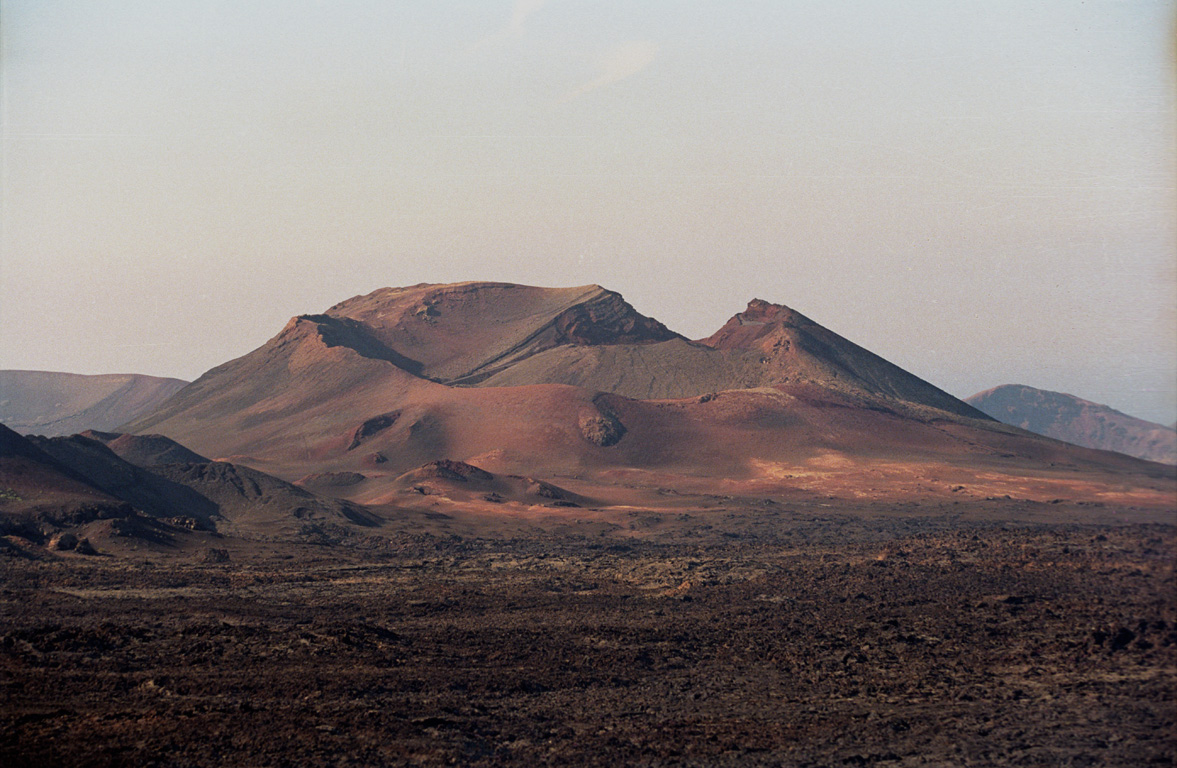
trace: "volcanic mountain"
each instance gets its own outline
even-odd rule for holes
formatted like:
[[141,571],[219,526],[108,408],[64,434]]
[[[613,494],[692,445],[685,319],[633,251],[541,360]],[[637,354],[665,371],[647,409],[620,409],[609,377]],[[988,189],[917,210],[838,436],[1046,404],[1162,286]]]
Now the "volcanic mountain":
[[1032,432],[1086,447],[1117,452],[1152,461],[1177,465],[1177,432],[1172,428],[1133,417],[1106,406],[1067,394],[1038,389],[1022,385],[1003,385],[971,396],[966,401],[995,419]]
[[125,432],[165,434],[203,455],[228,458],[287,479],[332,483],[333,493],[363,503],[389,503],[403,474],[438,460],[455,460],[496,475],[541,478],[602,503],[627,503],[622,488],[728,494],[821,493],[863,496],[941,492],[968,482],[976,494],[1015,486],[1028,493],[1023,470],[1048,468],[1052,462],[1113,472],[1154,473],[1129,459],[1082,451],[999,424],[982,413],[786,307],[756,300],[709,338],[692,342],[636,311],[620,295],[597,286],[552,289],[496,283],[461,283],[380,290],[339,303],[322,314],[297,316],[259,349],[209,371],[154,412],[127,425]]
[[109,429],[153,410],[188,383],[182,380],[133,374],[89,375],[38,371],[0,370],[0,421],[21,434],[68,435],[87,429]]

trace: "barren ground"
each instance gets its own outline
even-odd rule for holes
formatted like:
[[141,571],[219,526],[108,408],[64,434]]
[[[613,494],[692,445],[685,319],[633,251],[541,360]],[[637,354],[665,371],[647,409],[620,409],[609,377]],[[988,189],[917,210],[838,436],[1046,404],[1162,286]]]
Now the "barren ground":
[[54,556],[40,560],[0,557],[0,764],[11,766],[79,765],[258,766],[377,765],[1171,765],[1175,756],[1177,633],[1174,569],[1177,532],[1172,526],[957,524],[899,518],[842,524],[818,519],[770,535],[716,534],[697,543],[535,533],[511,539],[406,534],[352,548],[275,545],[233,548],[229,563],[202,564],[199,551],[174,558]]

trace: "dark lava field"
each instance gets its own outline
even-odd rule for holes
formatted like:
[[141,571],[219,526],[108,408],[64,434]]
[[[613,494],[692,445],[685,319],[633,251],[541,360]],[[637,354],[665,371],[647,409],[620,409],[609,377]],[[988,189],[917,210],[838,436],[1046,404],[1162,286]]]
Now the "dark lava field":
[[1176,529],[1167,525],[974,525],[951,527],[882,520],[847,531],[795,530],[791,537],[723,537],[697,544],[536,535],[507,541],[411,534],[362,548],[275,545],[222,558],[205,551],[169,561],[100,556],[0,557],[0,766],[399,766],[403,765],[888,766],[1138,766],[1174,764],[1177,680]]

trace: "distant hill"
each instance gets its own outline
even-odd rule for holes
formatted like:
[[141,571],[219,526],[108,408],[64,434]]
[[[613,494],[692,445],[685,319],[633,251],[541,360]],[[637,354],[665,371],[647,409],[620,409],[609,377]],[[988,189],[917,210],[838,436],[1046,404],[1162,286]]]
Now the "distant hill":
[[1104,405],[1088,401],[1068,394],[1042,390],[1022,385],[1003,385],[971,396],[965,401],[997,420],[1039,434],[1086,447],[1117,452],[1157,462],[1177,464],[1177,432],[1173,428],[1132,417]]
[[189,383],[181,380],[132,374],[90,375],[40,371],[4,370],[0,372],[0,421],[18,433],[60,436],[78,433],[88,429],[109,430],[153,410]]

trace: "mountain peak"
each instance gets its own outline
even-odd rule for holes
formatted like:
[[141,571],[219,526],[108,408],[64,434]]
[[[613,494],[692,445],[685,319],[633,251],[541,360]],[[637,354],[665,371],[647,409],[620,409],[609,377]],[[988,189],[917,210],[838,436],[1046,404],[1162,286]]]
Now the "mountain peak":
[[554,324],[558,334],[557,341],[577,345],[620,344],[642,344],[659,342],[681,337],[656,320],[640,314],[618,293],[606,290],[598,286],[592,286],[596,291],[596,295],[567,309],[555,318]]
[[733,319],[741,324],[758,323],[764,324],[773,323],[796,326],[803,325],[816,325],[812,320],[798,312],[784,305],[770,302],[755,297],[749,302],[745,311],[736,315]]
[[467,282],[450,284],[422,284],[405,288],[385,288],[341,302],[327,311],[329,317],[362,325],[371,339],[409,359],[420,362],[419,375],[444,383],[468,385],[477,383],[517,361],[556,347],[654,343],[680,337],[658,321],[640,314],[617,293],[595,285],[561,288],[546,288],[494,282]]
[[759,346],[758,342],[768,337],[778,336],[785,329],[821,327],[804,315],[784,305],[769,302],[755,297],[748,304],[745,310],[733,316],[717,332],[700,342],[716,349],[746,348]]

